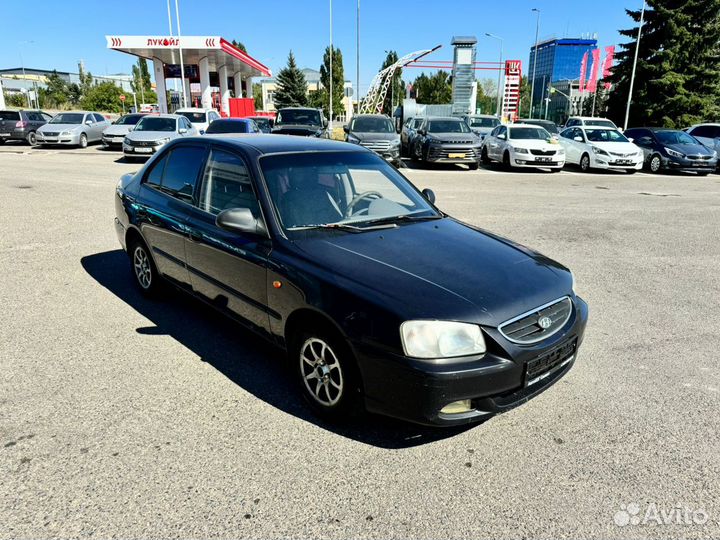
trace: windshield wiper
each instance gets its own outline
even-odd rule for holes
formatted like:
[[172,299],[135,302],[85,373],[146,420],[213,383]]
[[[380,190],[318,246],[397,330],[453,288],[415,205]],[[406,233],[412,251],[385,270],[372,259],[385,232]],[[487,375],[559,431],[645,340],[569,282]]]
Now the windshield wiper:
[[362,223],[381,224],[403,222],[411,222],[443,219],[444,215],[436,215],[420,216],[409,214],[403,214],[405,215],[388,216],[365,221]]
[[360,232],[369,230],[393,227],[395,225],[389,224],[367,227],[359,227],[345,223],[338,223],[314,224],[298,226],[287,228],[291,231],[319,229],[332,229],[349,231],[354,232]]

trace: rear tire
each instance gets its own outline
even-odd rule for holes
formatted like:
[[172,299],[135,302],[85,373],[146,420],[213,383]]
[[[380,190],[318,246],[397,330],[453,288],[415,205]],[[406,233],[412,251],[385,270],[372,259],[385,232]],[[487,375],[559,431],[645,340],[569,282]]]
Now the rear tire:
[[146,244],[142,240],[134,239],[128,243],[128,252],[135,281],[142,294],[147,297],[155,297],[159,296],[163,286],[162,278],[159,274]]
[[347,419],[356,404],[359,391],[359,378],[354,357],[349,347],[338,333],[322,325],[312,328],[301,328],[292,339],[289,350],[291,363],[294,367],[298,386],[303,398],[316,415],[326,420],[335,422]]
[[6,139],[0,138],[0,145],[4,145],[6,141]]
[[32,131],[27,135],[26,140],[29,145],[33,147],[37,145],[37,141],[36,132]]

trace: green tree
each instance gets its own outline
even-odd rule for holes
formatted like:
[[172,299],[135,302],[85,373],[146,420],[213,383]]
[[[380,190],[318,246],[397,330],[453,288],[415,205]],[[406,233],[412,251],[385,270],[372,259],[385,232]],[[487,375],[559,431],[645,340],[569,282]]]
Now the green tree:
[[496,96],[488,94],[488,86],[492,86],[495,90],[495,86],[487,84],[487,80],[478,80],[477,83],[476,108],[482,114],[494,114],[496,110]]
[[[333,47],[332,61],[333,59],[332,86],[332,92],[333,96],[332,100],[334,117],[345,112],[343,100],[344,94],[344,73],[342,53],[339,49]],[[326,47],[323,59],[323,63],[320,68],[320,75],[321,89],[315,92],[310,101],[314,103],[320,101],[319,105],[323,110],[326,118],[330,118],[329,109],[329,105],[328,90],[330,82],[330,47]]]
[[139,102],[150,103],[155,103],[157,100],[157,96],[152,90],[150,73],[146,59],[141,57],[133,67],[131,72],[132,74],[131,88],[136,94]]
[[234,40],[231,41],[232,45],[236,47],[246,53],[247,53],[247,50],[245,46],[242,42]]
[[41,105],[42,107],[51,108],[62,108],[68,103],[70,95],[68,86],[64,79],[59,76],[55,70],[51,74],[46,77],[46,88],[41,88],[39,92]]
[[[401,103],[405,95],[405,85],[402,79],[402,68],[397,68],[394,73],[391,86],[389,87],[382,106],[382,113],[390,115],[391,113],[391,109],[395,109],[397,105]],[[388,53],[381,67],[381,70],[386,68],[392,65],[398,61],[398,56],[396,51],[391,50]],[[393,106],[391,107],[391,100],[395,100],[392,103]]]
[[[669,127],[683,127],[699,121],[713,119],[720,115],[720,0],[648,0],[641,37],[629,121],[629,125],[659,125]],[[632,41],[620,45],[612,75],[609,80],[614,86],[608,100],[608,114],[618,125],[623,125],[635,51],[637,47],[637,26],[619,32]],[[625,10],[632,20],[639,24],[640,10]]]
[[83,96],[80,101],[80,104],[84,109],[109,112],[122,112],[122,103],[119,97],[123,92],[122,89],[111,82],[104,82],[97,85],[92,86]]
[[439,71],[429,77],[423,73],[415,79],[413,85],[416,95],[417,102],[423,104],[449,104],[452,100],[452,87],[448,73],[444,71]]
[[307,91],[307,83],[304,75],[297,65],[292,51],[290,51],[288,58],[287,66],[279,71],[277,78],[277,85],[274,97],[274,102],[277,109],[293,106],[306,106],[308,102]]
[[262,85],[259,83],[253,83],[252,88],[254,101],[254,105],[256,110],[263,110],[262,89]]
[[79,69],[79,84],[80,92],[82,96],[86,95],[91,89],[93,85],[93,75],[89,72],[85,72],[83,65],[80,62]]
[[530,87],[527,76],[523,76],[521,80],[520,87],[520,91],[518,111],[520,117],[530,118]]

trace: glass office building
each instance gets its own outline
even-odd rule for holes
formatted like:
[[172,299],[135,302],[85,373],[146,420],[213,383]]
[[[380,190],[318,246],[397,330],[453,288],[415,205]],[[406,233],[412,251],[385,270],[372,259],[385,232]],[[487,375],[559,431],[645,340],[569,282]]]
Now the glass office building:
[[[532,116],[538,117],[544,116],[543,99],[547,97],[548,87],[551,83],[562,81],[579,81],[582,60],[585,53],[597,48],[597,39],[564,38],[563,39],[552,39],[539,43],[537,47],[537,66],[533,81],[533,69],[535,58],[535,46],[531,47],[527,73],[529,84],[534,85],[533,108]],[[591,74],[592,54],[590,54],[587,69],[587,77]],[[549,114],[548,119],[554,119]]]

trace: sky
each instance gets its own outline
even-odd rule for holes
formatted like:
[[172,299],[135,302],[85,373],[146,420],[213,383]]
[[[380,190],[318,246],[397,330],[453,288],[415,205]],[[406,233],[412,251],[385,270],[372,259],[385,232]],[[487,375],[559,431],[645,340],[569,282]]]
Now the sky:
[[[569,0],[360,0],[360,90],[364,95],[372,78],[380,68],[388,50],[396,50],[400,56],[413,51],[443,45],[428,60],[452,60],[452,36],[474,35],[478,38],[477,61],[498,61],[499,41],[484,36],[487,31],[503,38],[505,59],[520,59],[526,66],[535,37],[536,15],[531,8],[541,9],[539,39],[551,37],[577,37],[583,34],[597,34],[600,47],[625,41],[616,30],[633,26],[624,8],[639,9],[643,0],[597,0],[593,3]],[[87,70],[98,75],[129,72],[136,58],[107,48],[104,35],[168,35],[167,0],[124,0],[115,3],[96,0],[35,0],[31,2],[1,0],[0,12],[5,21],[32,21],[32,27],[25,24],[4,24],[0,37],[0,68],[20,67],[21,57],[25,67],[76,72],[78,60],[83,59]],[[182,35],[218,35],[243,42],[249,54],[268,66],[275,74],[285,65],[289,50],[293,51],[300,67],[320,68],[323,52],[330,39],[329,0],[179,0]],[[356,82],[356,0],[332,0],[333,44],[343,52],[345,79]],[[402,78],[410,81],[420,74],[420,69],[406,69]],[[477,78],[495,76],[489,72]]]

